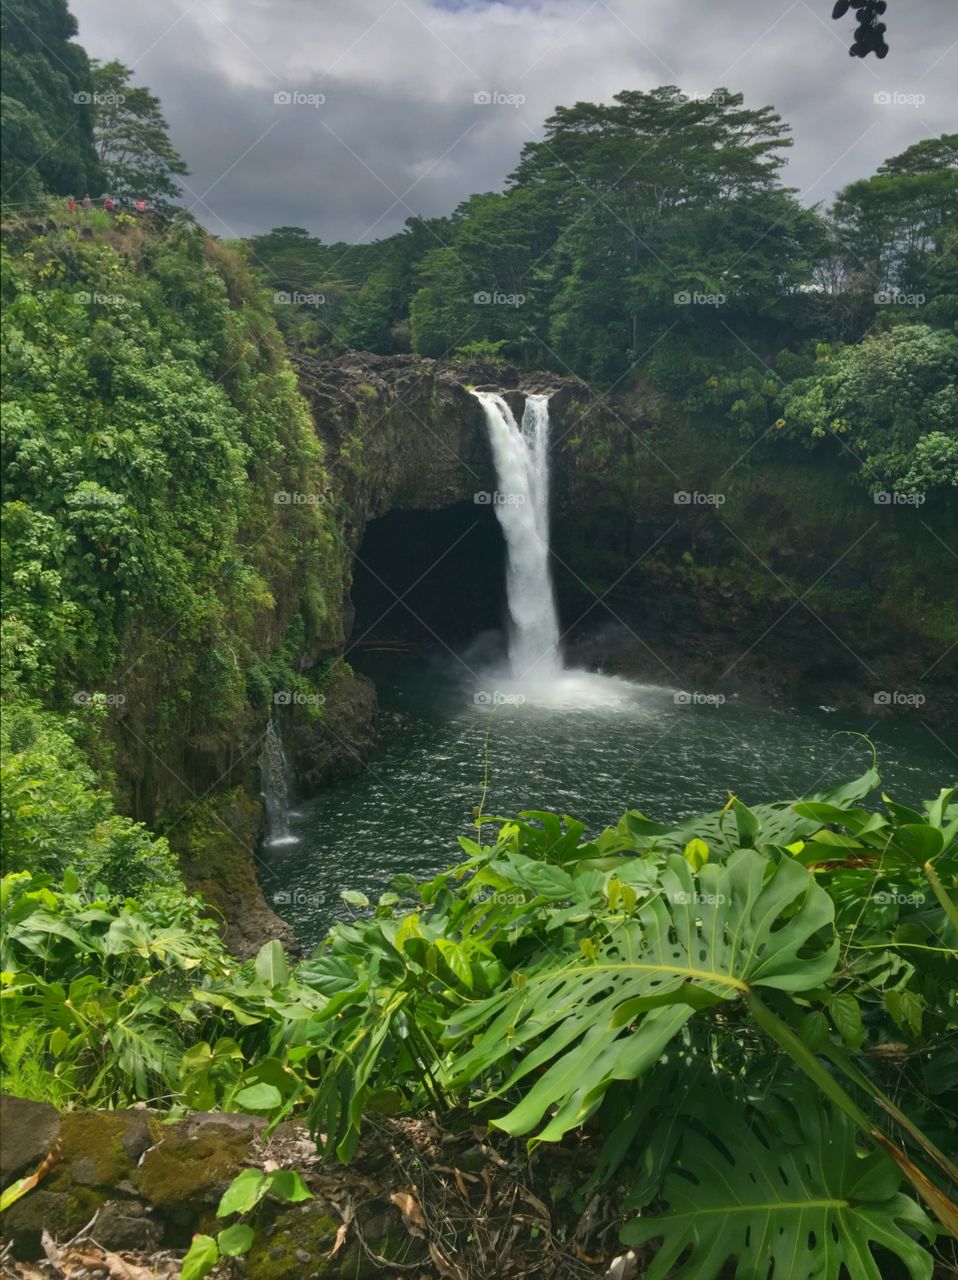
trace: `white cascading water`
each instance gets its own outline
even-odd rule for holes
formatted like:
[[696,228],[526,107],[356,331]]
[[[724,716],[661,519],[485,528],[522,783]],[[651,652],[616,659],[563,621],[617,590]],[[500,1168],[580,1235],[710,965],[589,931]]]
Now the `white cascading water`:
[[282,742],[271,717],[268,722],[259,762],[263,798],[266,815],[266,842],[271,846],[297,843],[297,838],[291,835],[289,827],[289,770]]
[[560,676],[562,668],[559,646],[559,629],[549,559],[549,415],[547,395],[531,395],[527,398],[520,430],[507,402],[497,393],[475,392],[484,408],[499,488],[493,499],[507,547],[507,602],[512,625],[509,640],[509,659],[513,679],[549,684]]

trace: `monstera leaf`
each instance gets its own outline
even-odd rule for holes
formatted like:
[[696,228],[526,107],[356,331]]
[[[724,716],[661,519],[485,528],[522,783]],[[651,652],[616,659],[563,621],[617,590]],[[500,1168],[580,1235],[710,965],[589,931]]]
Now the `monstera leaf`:
[[646,1274],[647,1280],[715,1280],[733,1261],[736,1280],[767,1280],[769,1274],[795,1280],[880,1280],[889,1273],[871,1251],[878,1247],[898,1256],[913,1280],[930,1280],[933,1257],[905,1229],[934,1240],[936,1229],[914,1200],[899,1192],[900,1174],[879,1150],[864,1156],[856,1142],[856,1128],[846,1116],[828,1108],[807,1089],[783,1108],[714,1109],[707,1125],[690,1124],[668,1169],[659,1198],[660,1210],[626,1224],[621,1238],[632,1246],[660,1239],[662,1243]]
[[682,856],[669,856],[661,878],[661,892],[624,916],[608,917],[598,938],[580,933],[577,954],[569,959],[569,941],[575,949],[575,934],[558,951],[544,950],[530,968],[514,975],[510,989],[457,1011],[447,1022],[446,1038],[456,1043],[473,1036],[473,1046],[454,1060],[447,1076],[456,1087],[496,1066],[510,1068],[514,1056],[519,1062],[491,1097],[502,1095],[533,1073],[540,1073],[516,1107],[494,1122],[513,1135],[533,1131],[549,1109],[556,1109],[537,1141],[555,1141],[594,1112],[612,1081],[636,1079],[651,1067],[696,1010],[742,998],[754,986],[793,992],[814,988],[833,972],[839,948],[832,929],[833,903],[805,869],[791,860],[775,860],[752,849],[740,849],[723,864],[708,863],[695,874]]

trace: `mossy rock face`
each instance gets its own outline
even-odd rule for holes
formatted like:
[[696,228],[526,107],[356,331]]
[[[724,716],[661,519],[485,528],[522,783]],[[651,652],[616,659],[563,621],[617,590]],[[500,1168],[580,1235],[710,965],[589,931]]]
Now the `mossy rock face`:
[[132,1180],[138,1159],[151,1144],[152,1138],[146,1111],[131,1111],[122,1112],[80,1111],[66,1113],[61,1117],[60,1135],[62,1163],[52,1176],[50,1184],[55,1184],[58,1175],[67,1176],[72,1184],[92,1188],[116,1188]]
[[292,931],[267,905],[256,877],[253,856],[263,822],[262,806],[241,786],[192,807],[188,815],[171,827],[170,844],[179,856],[183,877],[190,888],[200,893],[224,925],[224,940],[231,951],[241,960],[254,956],[264,942],[276,937],[290,950],[296,945]]
[[[11,1240],[13,1256],[21,1260],[31,1260],[42,1256],[41,1234],[45,1230],[55,1238],[64,1238],[70,1234],[71,1222],[67,1194],[39,1187],[12,1205],[3,1215],[3,1238]],[[73,1225],[73,1233],[84,1225],[82,1221]]]
[[136,1183],[140,1194],[175,1222],[189,1225],[207,1208],[216,1203],[226,1186],[248,1161],[254,1129],[245,1130],[208,1123],[198,1128],[185,1123],[171,1127],[161,1143],[146,1151],[136,1177]]
[[[302,1280],[306,1275],[312,1280],[373,1280],[395,1274],[371,1258],[351,1231],[344,1246],[331,1257],[341,1219],[331,1206],[319,1199],[277,1211],[271,1222],[261,1219],[257,1225],[256,1239],[248,1257],[249,1280]],[[390,1209],[363,1224],[363,1237],[370,1252],[386,1261],[409,1265],[428,1261],[428,1250],[423,1242],[411,1238],[402,1224],[397,1210]]]
[[305,794],[312,795],[331,784],[360,774],[375,744],[378,709],[375,685],[367,677],[354,673],[340,662],[335,668],[324,692],[325,700],[320,717],[310,720],[302,716],[294,718],[288,729],[284,725],[284,736],[299,786]]

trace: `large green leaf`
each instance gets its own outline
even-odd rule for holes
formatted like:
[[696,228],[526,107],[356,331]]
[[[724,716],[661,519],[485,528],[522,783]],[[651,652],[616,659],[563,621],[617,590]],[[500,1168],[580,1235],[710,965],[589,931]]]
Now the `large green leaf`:
[[832,974],[838,954],[831,899],[806,870],[791,860],[776,861],[754,850],[741,849],[722,864],[707,863],[695,874],[681,855],[670,856],[661,877],[661,892],[626,917],[609,917],[604,937],[580,940],[580,955],[546,951],[505,991],[458,1011],[448,1021],[447,1040],[476,1039],[448,1071],[453,1084],[459,1086],[493,1068],[519,1061],[490,1097],[502,1095],[533,1073],[541,1073],[516,1106],[494,1123],[513,1134],[530,1133],[553,1107],[555,1112],[537,1140],[556,1140],[593,1112],[612,1081],[635,1079],[651,1067],[696,1009],[740,998],[754,985],[792,992],[814,988]]
[[708,843],[713,858],[724,858],[739,847],[762,848],[769,846],[786,846],[815,832],[822,822],[805,811],[811,801],[842,812],[849,802],[861,800],[880,785],[879,774],[872,768],[858,778],[840,787],[806,797],[800,805],[786,800],[747,807],[734,796],[723,810],[707,815],[690,817],[670,827],[652,822],[637,812],[627,814],[620,826],[625,825],[633,838],[632,847],[639,850],[654,848],[679,852],[693,837]]
[[646,1274],[648,1280],[715,1280],[733,1261],[736,1280],[766,1280],[770,1274],[794,1280],[881,1280],[885,1272],[871,1251],[877,1246],[899,1257],[913,1280],[929,1280],[933,1266],[931,1255],[904,1228],[933,1240],[936,1229],[915,1201],[899,1192],[900,1172],[879,1150],[864,1156],[858,1146],[855,1126],[844,1114],[828,1109],[812,1092],[805,1091],[777,1117],[773,1106],[744,1112],[715,1107],[706,1127],[690,1123],[667,1172],[659,1199],[661,1211],[626,1224],[621,1238],[633,1247],[658,1239],[663,1241]]

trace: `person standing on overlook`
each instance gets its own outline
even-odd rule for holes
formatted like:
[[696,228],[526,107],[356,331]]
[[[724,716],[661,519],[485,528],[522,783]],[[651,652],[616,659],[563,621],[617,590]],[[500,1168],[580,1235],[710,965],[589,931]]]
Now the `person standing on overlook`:
[[82,202],[82,206],[84,210],[90,210],[92,207],[92,201],[89,193],[86,193],[84,197]]

